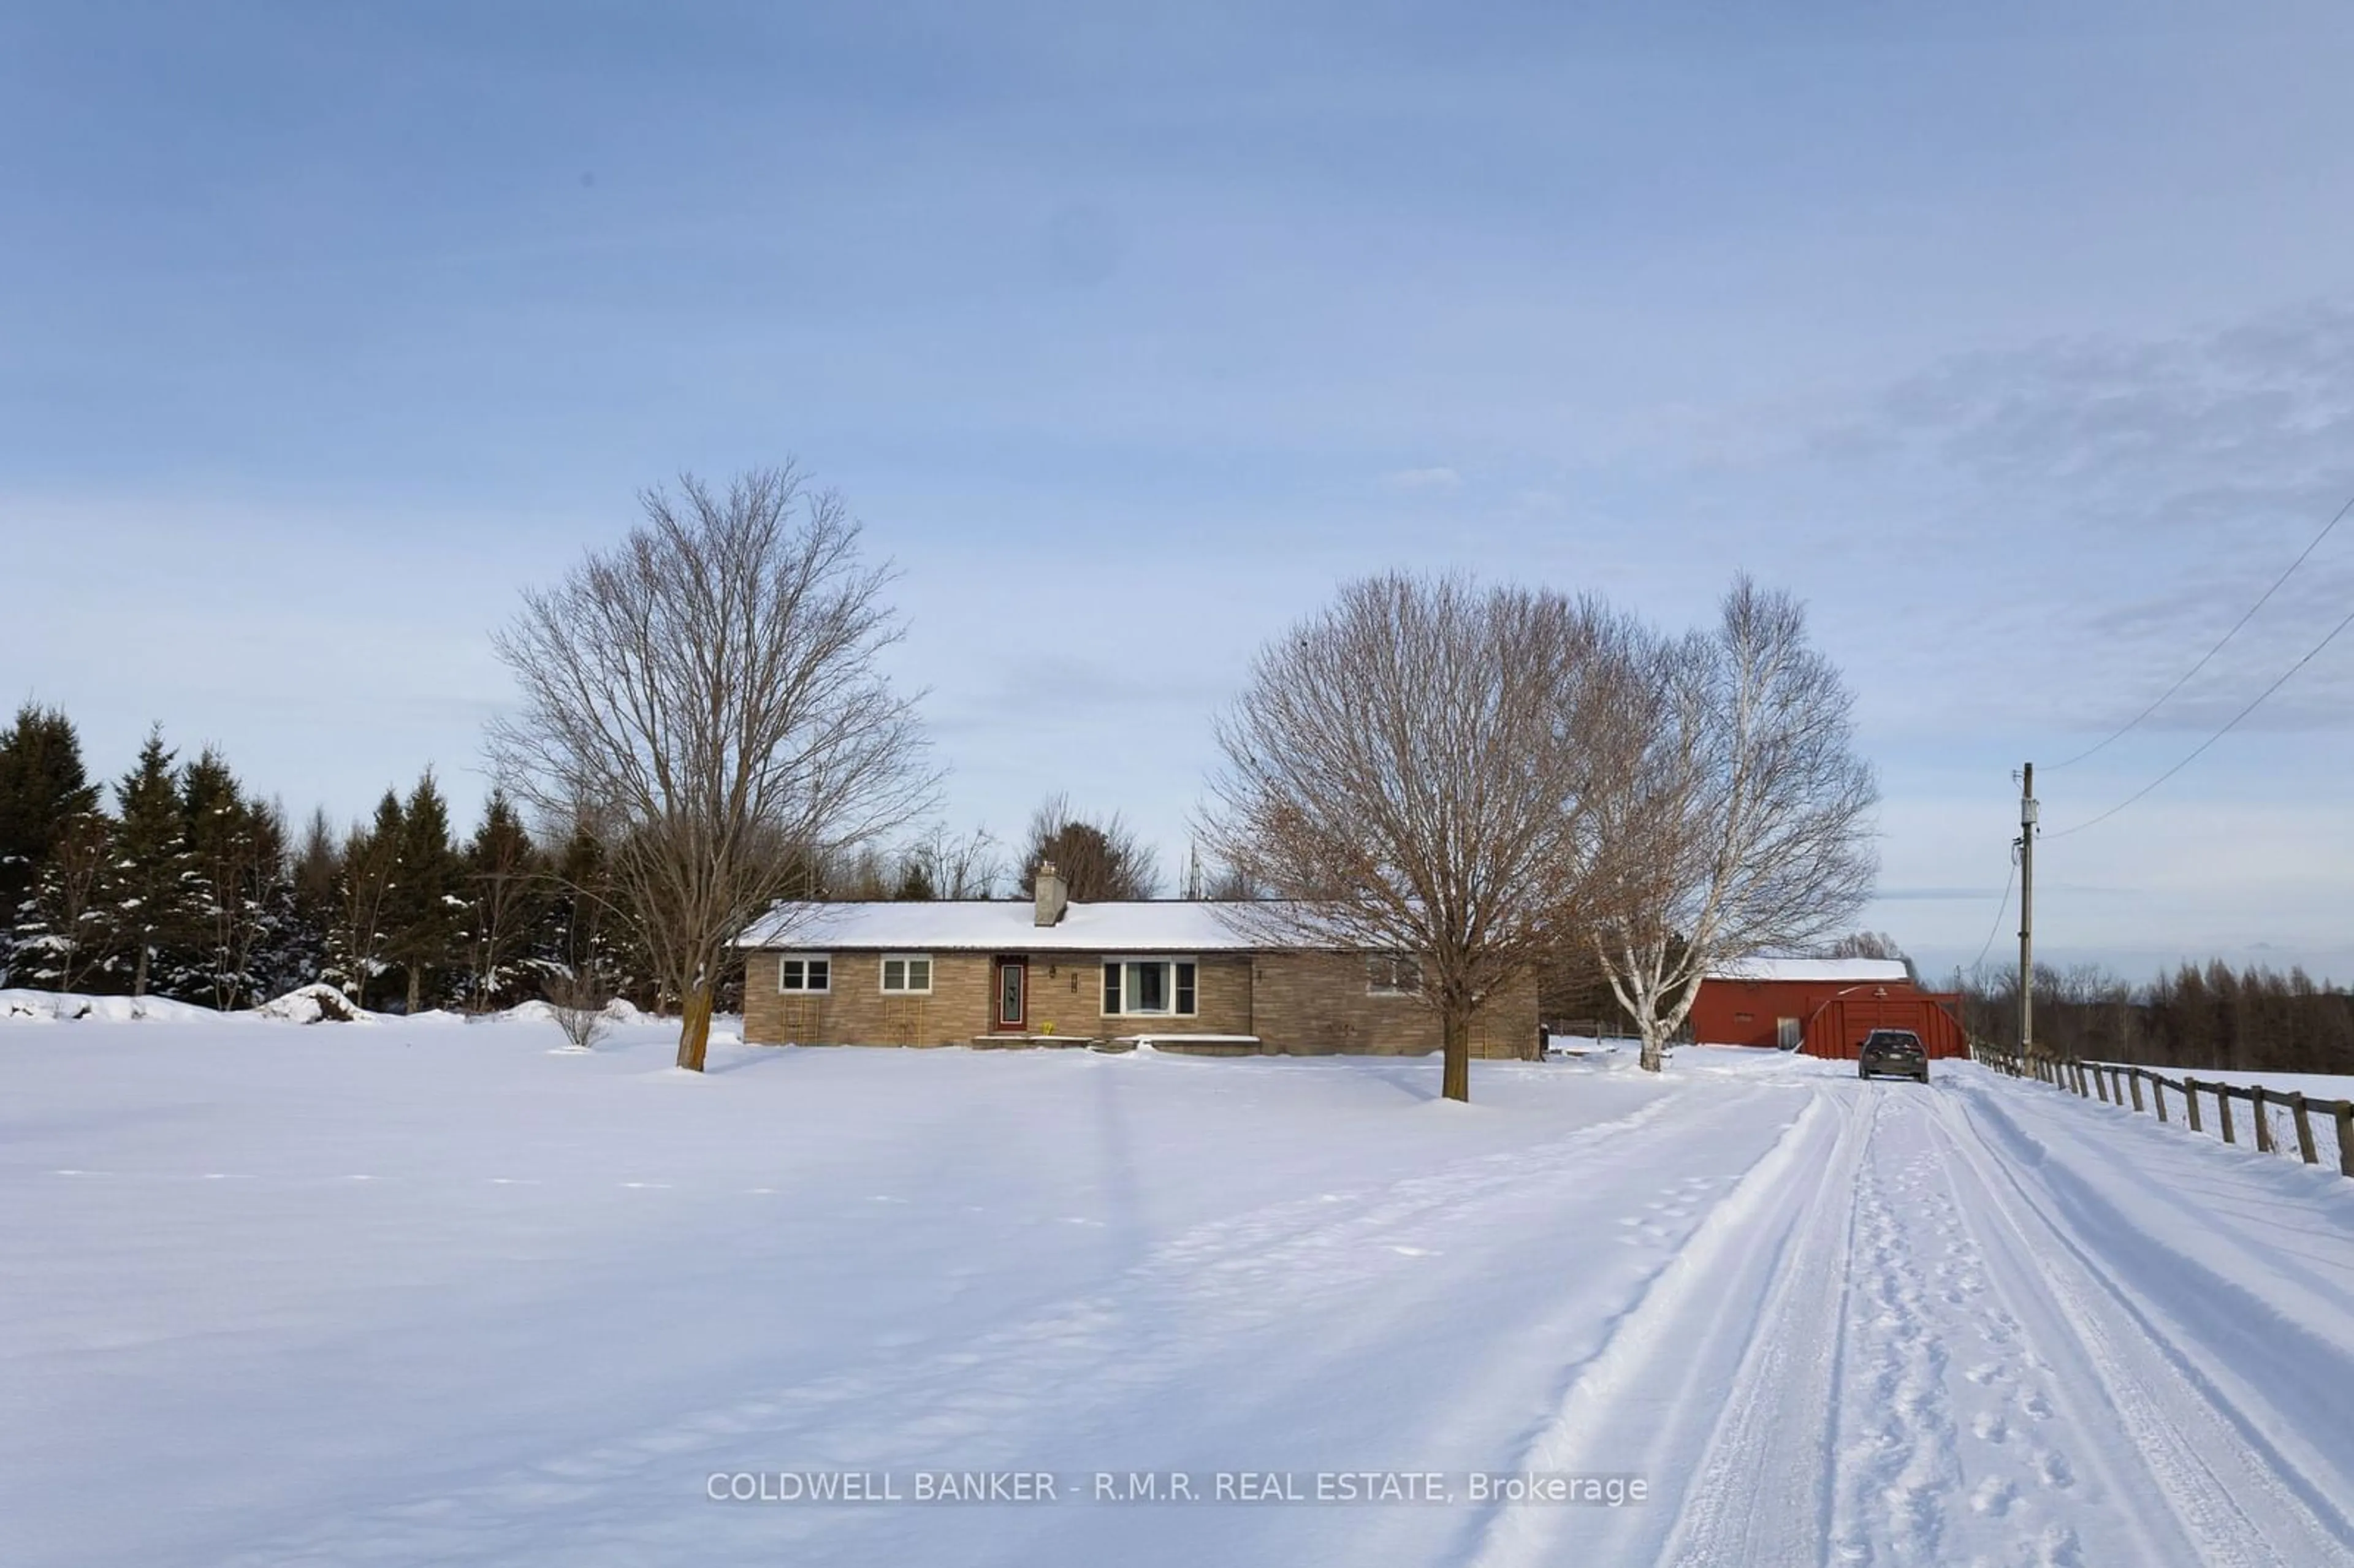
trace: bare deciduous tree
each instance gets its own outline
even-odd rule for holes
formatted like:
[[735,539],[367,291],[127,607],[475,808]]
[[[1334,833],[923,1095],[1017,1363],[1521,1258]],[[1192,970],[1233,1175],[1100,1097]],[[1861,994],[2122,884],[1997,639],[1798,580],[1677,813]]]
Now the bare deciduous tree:
[[1198,896],[1213,901],[1228,902],[1259,900],[1267,896],[1265,890],[1253,882],[1248,874],[1235,865],[1222,863],[1203,877]]
[[1345,587],[1335,604],[1260,652],[1247,689],[1216,727],[1225,762],[1210,783],[1203,837],[1239,883],[1270,896],[1232,907],[1227,916],[1259,939],[1297,948],[1411,955],[1420,965],[1420,998],[1440,1019],[1446,1097],[1467,1100],[1472,1016],[1486,1000],[1524,977],[1555,938],[1553,927],[1593,858],[1585,796],[1598,759],[1617,743],[1606,730],[1618,705],[1602,700],[1625,630],[1596,606],[1550,594],[1392,575]]
[[955,900],[986,899],[992,896],[1005,872],[996,840],[983,829],[976,828],[969,834],[954,834],[943,825],[937,825],[908,846],[903,857],[907,866],[919,873],[938,898]]
[[1909,961],[1908,956],[1890,933],[1858,930],[1836,937],[1821,947],[1819,956],[1828,959],[1865,959]]
[[1890,933],[1859,930],[1837,937],[1819,948],[1819,956],[1829,959],[1872,959],[1901,962],[1916,983],[1919,979],[1919,970],[1914,960]]
[[1117,813],[1100,823],[1075,817],[1065,793],[1049,797],[1032,816],[1018,885],[1024,895],[1034,893],[1037,866],[1050,860],[1064,877],[1069,898],[1078,902],[1148,899],[1158,895],[1161,881],[1152,851]]
[[824,881],[828,897],[851,901],[879,901],[890,898],[893,891],[892,868],[880,845],[870,842],[858,845],[848,853],[831,857],[824,870]]
[[1872,768],[1852,751],[1851,698],[1833,664],[1807,643],[1804,609],[1788,593],[1763,591],[1744,576],[1727,591],[1714,631],[1654,642],[1644,661],[1648,678],[1621,687],[1630,727],[1648,733],[1649,744],[1596,800],[1605,854],[1591,930],[1596,956],[1641,1035],[1641,1066],[1659,1071],[1667,1040],[1685,1020],[1704,975],[1759,952],[1803,950],[1843,927],[1868,896],[1877,868],[1868,832],[1878,793]]
[[610,877],[632,912],[663,984],[681,1001],[680,1066],[702,1070],[715,992],[739,932],[782,897],[809,863],[896,831],[930,808],[936,784],[912,702],[893,692],[877,657],[901,632],[882,595],[889,572],[862,562],[856,524],[835,492],[810,492],[790,466],[739,475],[722,496],[685,475],[676,496],[656,490],[642,496],[645,520],[614,552],[588,556],[557,588],[526,593],[524,611],[494,644],[522,688],[519,712],[493,725],[489,747],[499,778],[549,821],[610,823]]
[[610,1030],[611,1021],[605,1010],[613,996],[610,981],[586,964],[546,977],[545,989],[554,1019],[574,1050],[588,1051]]

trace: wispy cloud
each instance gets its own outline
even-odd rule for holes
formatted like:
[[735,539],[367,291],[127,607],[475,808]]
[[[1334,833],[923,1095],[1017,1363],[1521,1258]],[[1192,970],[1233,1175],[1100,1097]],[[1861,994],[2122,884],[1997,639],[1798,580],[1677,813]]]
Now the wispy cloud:
[[1413,467],[1382,475],[1381,483],[1386,489],[1404,492],[1450,490],[1459,488],[1463,482],[1462,475],[1452,466]]

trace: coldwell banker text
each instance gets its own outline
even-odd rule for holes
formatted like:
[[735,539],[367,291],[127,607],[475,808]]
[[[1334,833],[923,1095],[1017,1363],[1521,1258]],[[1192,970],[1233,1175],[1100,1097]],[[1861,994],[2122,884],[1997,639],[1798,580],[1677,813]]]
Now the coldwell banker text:
[[1522,1504],[1617,1507],[1648,1501],[1649,1484],[1642,1477],[1556,1472],[1328,1471],[1253,1470],[1212,1471],[1142,1470],[1075,1472],[918,1469],[903,1471],[769,1470],[710,1473],[705,1493],[712,1501],[829,1506],[1013,1504],[1019,1505],[1256,1505]]

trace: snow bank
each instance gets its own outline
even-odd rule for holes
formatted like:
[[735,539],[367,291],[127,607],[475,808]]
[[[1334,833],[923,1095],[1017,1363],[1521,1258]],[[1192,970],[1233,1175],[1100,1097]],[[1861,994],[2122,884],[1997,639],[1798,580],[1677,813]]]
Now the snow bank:
[[[20,989],[0,989],[0,1022],[46,1023],[54,1022],[213,1023],[239,1020],[305,1025],[325,1022],[400,1022],[438,1028],[472,1023],[553,1023],[555,1011],[544,1001],[526,1001],[503,1012],[472,1017],[440,1008],[408,1015],[372,1012],[355,1007],[335,987],[321,982],[303,986],[249,1009],[228,1014],[199,1005],[154,996],[135,1002],[131,998]],[[606,1020],[617,1028],[673,1023],[620,999],[614,999],[601,1011]]]
[[223,1015],[212,1009],[157,997],[140,999],[14,989],[0,991],[0,1022],[218,1022]]
[[255,1017],[307,1024],[323,1022],[370,1022],[374,1016],[358,1009],[338,991],[323,983],[313,983],[281,995],[251,1010]]
[[[556,1021],[557,1010],[546,1001],[534,999],[498,1012],[476,1018],[476,1022],[510,1022],[551,1023]],[[647,1012],[623,999],[615,998],[599,1010],[601,1016],[610,1024],[631,1026],[663,1022],[659,1015]]]

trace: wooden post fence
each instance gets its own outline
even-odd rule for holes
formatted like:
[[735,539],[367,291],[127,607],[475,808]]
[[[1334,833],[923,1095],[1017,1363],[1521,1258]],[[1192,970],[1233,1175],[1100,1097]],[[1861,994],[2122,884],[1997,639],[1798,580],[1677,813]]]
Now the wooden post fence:
[[2083,1061],[2045,1055],[2025,1056],[1986,1042],[1970,1043],[1974,1060],[2013,1077],[2028,1077],[2122,1110],[2152,1112],[2160,1123],[2171,1122],[2166,1091],[2181,1093],[2188,1131],[2199,1135],[2208,1130],[2200,1100],[2202,1092],[2214,1095],[2218,1133],[2224,1143],[2238,1145],[2238,1127],[2231,1101],[2247,1101],[2254,1126],[2253,1148],[2262,1154],[2285,1154],[2285,1138],[2274,1128],[2269,1112],[2275,1104],[2287,1108],[2295,1133],[2296,1156],[2303,1164],[2319,1166],[2322,1162],[2314,1120],[2316,1112],[2329,1117],[2337,1140],[2338,1173],[2354,1180],[2354,1099],[2319,1100],[2302,1093],[2183,1077],[2178,1081],[2142,1066]]

